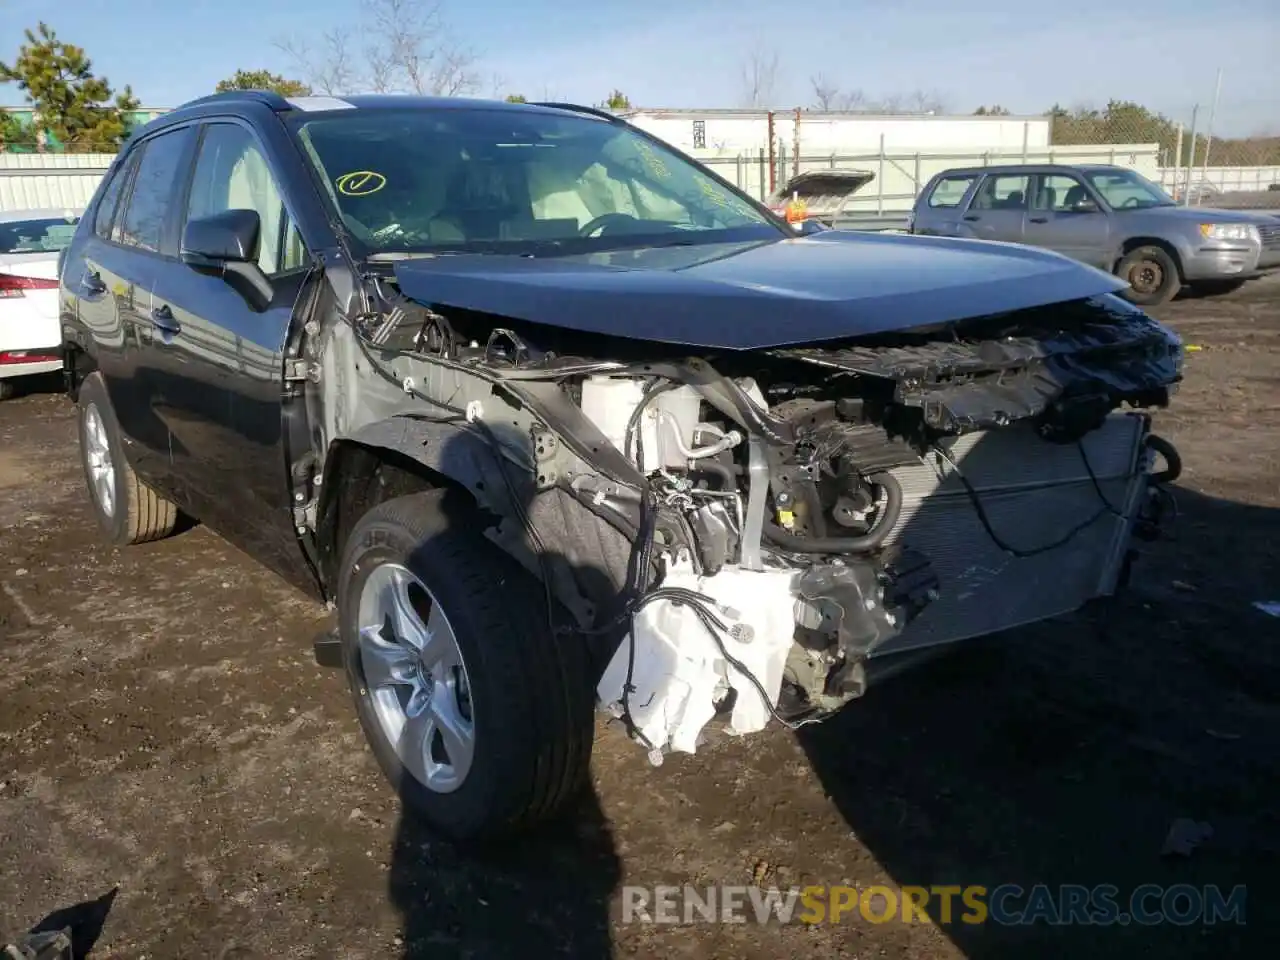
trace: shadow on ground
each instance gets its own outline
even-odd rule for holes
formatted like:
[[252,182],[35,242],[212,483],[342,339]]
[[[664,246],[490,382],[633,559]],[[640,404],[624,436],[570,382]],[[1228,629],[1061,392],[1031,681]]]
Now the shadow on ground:
[[[1246,506],[1179,489],[1175,541],[1149,545],[1128,593],[1070,617],[966,644],[956,652],[885,683],[828,723],[802,731],[801,741],[814,770],[846,821],[898,886],[956,888],[949,918],[936,890],[925,908],[931,918],[969,958],[1055,956],[1123,957],[1258,956],[1272,908],[1270,897],[1280,852],[1280,621],[1252,607],[1254,600],[1280,600],[1280,510]],[[1017,884],[1000,904],[1014,916],[1028,909],[1033,886],[1112,884],[1117,914],[1130,912],[1129,895],[1142,884],[1184,885],[1182,899],[1164,904],[1183,923],[1052,926],[1052,909],[1031,925],[968,922],[958,889],[977,884],[989,890]],[[1217,885],[1227,899],[1237,884],[1245,884],[1245,925],[1227,921],[1207,926],[1198,914],[1206,885]],[[1177,817],[1208,822],[1215,834],[1187,857],[1161,855],[1167,832]],[[1159,911],[1159,892],[1137,905]]]

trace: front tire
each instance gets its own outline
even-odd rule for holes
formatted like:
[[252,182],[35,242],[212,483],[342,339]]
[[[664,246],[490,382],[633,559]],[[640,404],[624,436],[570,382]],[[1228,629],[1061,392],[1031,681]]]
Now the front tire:
[[4,401],[12,398],[16,392],[16,388],[12,380],[4,379],[0,379],[0,401]]
[[161,497],[136,475],[124,456],[121,432],[100,373],[90,373],[80,386],[77,398],[81,458],[91,503],[101,529],[108,541],[117,545],[131,545],[160,539],[172,533],[179,514],[174,504]]
[[593,736],[594,692],[582,639],[555,636],[549,627],[544,593],[538,581],[483,537],[475,514],[442,490],[387,500],[362,517],[350,534],[341,564],[337,595],[344,664],[362,726],[373,753],[407,809],[439,833],[457,841],[485,840],[527,829],[557,812],[585,784]]
[[1134,249],[1123,257],[1116,270],[1116,275],[1131,286],[1120,292],[1121,296],[1140,306],[1152,306],[1166,303],[1182,288],[1178,265],[1168,251],[1159,246],[1145,245]]

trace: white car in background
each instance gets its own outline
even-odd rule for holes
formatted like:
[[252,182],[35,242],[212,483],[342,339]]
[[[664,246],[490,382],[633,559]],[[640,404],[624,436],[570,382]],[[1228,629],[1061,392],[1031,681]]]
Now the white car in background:
[[60,253],[71,241],[80,217],[79,211],[56,208],[0,212],[0,401],[12,395],[15,378],[60,370],[62,365],[58,297],[58,263]]

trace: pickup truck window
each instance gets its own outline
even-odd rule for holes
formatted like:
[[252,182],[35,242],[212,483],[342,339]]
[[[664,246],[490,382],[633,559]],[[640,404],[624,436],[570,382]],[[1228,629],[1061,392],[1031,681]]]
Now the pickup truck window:
[[624,126],[585,116],[502,110],[374,111],[363,114],[359,110],[300,120],[296,128],[304,151],[351,235],[371,254],[445,249],[484,252],[569,248],[597,250],[648,243],[732,241],[776,236],[782,231],[762,211],[680,156]]
[[1109,170],[1105,172],[1086,173],[1086,177],[1113,209],[1146,209],[1155,207],[1176,206],[1175,201],[1158,186],[1135,172],[1127,170]]
[[1030,178],[1025,175],[997,175],[987,177],[979,188],[971,206],[975,210],[1025,210]]
[[142,155],[129,199],[122,218],[120,241],[126,245],[152,252],[161,252],[165,224],[177,187],[181,163],[192,135],[192,128],[187,127],[161,134],[142,145]]
[[269,276],[299,265],[303,261],[299,255],[300,245],[288,220],[282,197],[262,152],[251,133],[243,127],[233,123],[212,123],[207,126],[197,161],[188,208],[188,218],[195,219],[234,209],[252,210],[258,213],[261,225],[258,256],[259,267]]
[[958,208],[976,176],[953,176],[945,177],[939,180],[930,194],[927,205],[932,208]]

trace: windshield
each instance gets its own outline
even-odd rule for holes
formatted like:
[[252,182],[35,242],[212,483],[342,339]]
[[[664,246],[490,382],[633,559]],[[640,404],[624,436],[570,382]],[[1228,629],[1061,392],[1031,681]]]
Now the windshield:
[[73,216],[0,222],[0,254],[47,253],[58,253],[69,245],[75,234],[78,218]]
[[1086,172],[1085,176],[1113,209],[1142,209],[1161,206],[1175,206],[1175,201],[1158,186],[1135,172],[1127,170],[1116,170],[1103,172]]
[[684,158],[625,127],[590,117],[509,109],[365,110],[357,109],[299,121],[296,134],[347,229],[368,256],[438,251],[555,253],[582,252],[648,245],[736,241],[779,236],[780,228],[761,211]]

